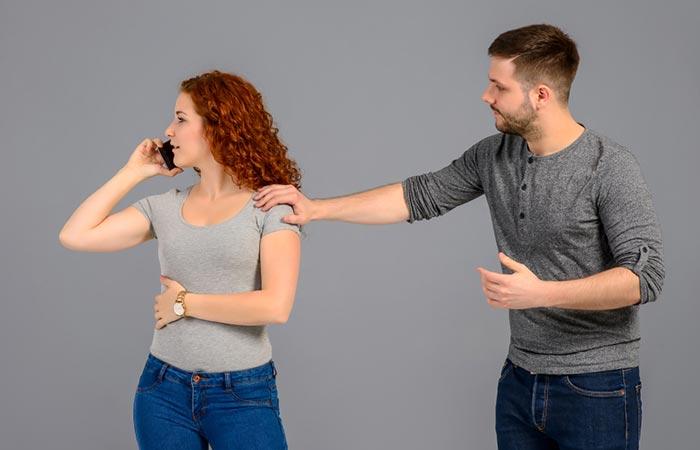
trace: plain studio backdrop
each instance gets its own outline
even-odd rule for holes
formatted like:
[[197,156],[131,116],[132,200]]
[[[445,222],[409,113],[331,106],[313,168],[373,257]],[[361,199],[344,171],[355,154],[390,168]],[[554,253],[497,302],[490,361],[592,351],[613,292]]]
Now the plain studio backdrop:
[[[500,32],[523,25],[546,22],[560,26],[577,41],[582,60],[572,91],[571,109],[577,120],[627,146],[637,157],[653,195],[664,238],[667,276],[661,298],[642,308],[643,449],[697,449],[699,305],[697,296],[698,150],[696,135],[700,100],[699,2],[417,1],[58,2],[4,1],[0,4],[0,131],[2,139],[2,309],[0,313],[0,447],[4,449],[133,449],[132,397],[153,333],[152,297],[160,292],[157,240],[116,254],[76,253],[61,247],[57,233],[78,204],[115,174],[143,138],[160,137],[171,118],[180,80],[215,68],[244,75],[260,90],[286,144],[304,172],[303,191],[315,198],[355,192],[445,166],[475,142],[496,132],[489,108],[479,100],[487,81],[487,47]],[[290,448],[303,450],[348,449],[495,449],[494,410],[497,380],[509,343],[507,312],[487,307],[475,267],[499,268],[488,208],[482,197],[432,221],[376,227],[319,221],[308,226],[295,309],[287,325],[269,327],[279,378],[281,409]],[[150,178],[125,197],[117,210],[142,197],[197,181],[190,169],[176,178]]]

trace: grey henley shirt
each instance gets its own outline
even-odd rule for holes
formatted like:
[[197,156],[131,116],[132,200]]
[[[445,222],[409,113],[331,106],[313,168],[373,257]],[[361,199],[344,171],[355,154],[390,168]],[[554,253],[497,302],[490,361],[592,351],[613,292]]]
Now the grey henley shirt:
[[[634,155],[624,147],[587,128],[577,140],[562,150],[548,156],[535,156],[521,136],[500,133],[481,140],[441,170],[410,177],[402,181],[404,196],[410,212],[408,222],[436,217],[484,194],[489,207],[498,250],[522,263],[542,280],[568,280],[586,277],[614,267],[625,267],[638,275],[642,304],[656,300],[660,293],[665,275],[661,233],[651,196]],[[591,311],[554,308],[535,308],[509,311],[511,337],[508,356],[515,364],[535,373],[562,374],[582,373],[638,366],[639,335],[638,304],[620,309]],[[512,273],[502,265],[502,273]]]

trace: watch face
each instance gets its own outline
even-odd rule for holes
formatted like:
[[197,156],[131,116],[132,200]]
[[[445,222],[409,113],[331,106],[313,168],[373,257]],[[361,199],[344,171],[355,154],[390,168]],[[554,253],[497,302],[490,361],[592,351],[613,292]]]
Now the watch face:
[[184,312],[184,308],[182,304],[180,303],[175,303],[174,306],[174,311],[176,315],[181,316]]

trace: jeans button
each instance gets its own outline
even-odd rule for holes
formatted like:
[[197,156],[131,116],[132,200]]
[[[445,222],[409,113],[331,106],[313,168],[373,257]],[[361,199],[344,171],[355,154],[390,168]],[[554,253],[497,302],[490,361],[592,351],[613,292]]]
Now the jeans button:
[[196,374],[193,376],[193,380],[196,384],[197,383],[199,382],[201,378],[200,375]]

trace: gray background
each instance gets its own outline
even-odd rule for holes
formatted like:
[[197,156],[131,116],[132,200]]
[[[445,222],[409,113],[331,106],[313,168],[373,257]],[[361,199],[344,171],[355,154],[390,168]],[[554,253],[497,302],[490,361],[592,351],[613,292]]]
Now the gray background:
[[[152,297],[160,291],[156,242],[113,254],[75,253],[60,246],[57,233],[75,208],[119,169],[142,138],[160,136],[171,117],[180,80],[213,68],[241,73],[261,90],[287,144],[304,171],[303,188],[310,196],[332,196],[353,192],[443,167],[479,139],[495,132],[492,116],[479,97],[486,83],[488,45],[502,30],[545,21],[561,26],[578,42],[582,61],[572,92],[572,110],[577,120],[628,146],[638,156],[660,217],[665,242],[667,278],[661,299],[642,308],[643,449],[697,449],[698,361],[697,240],[697,121],[700,114],[698,2],[468,2],[464,1],[240,2],[42,2],[0,2],[0,131],[2,138],[2,266],[0,447],[11,449],[135,449],[131,416],[133,392],[153,334]],[[497,270],[496,250],[486,203],[481,197],[441,218],[412,225],[368,226],[323,222],[308,225],[296,306],[289,324],[271,328],[283,416],[291,449],[495,449],[494,408],[497,376],[508,344],[507,312],[488,308],[474,267],[481,265]],[[150,179],[130,193],[117,208],[150,194],[193,183],[197,176],[189,170],[175,179]]]

